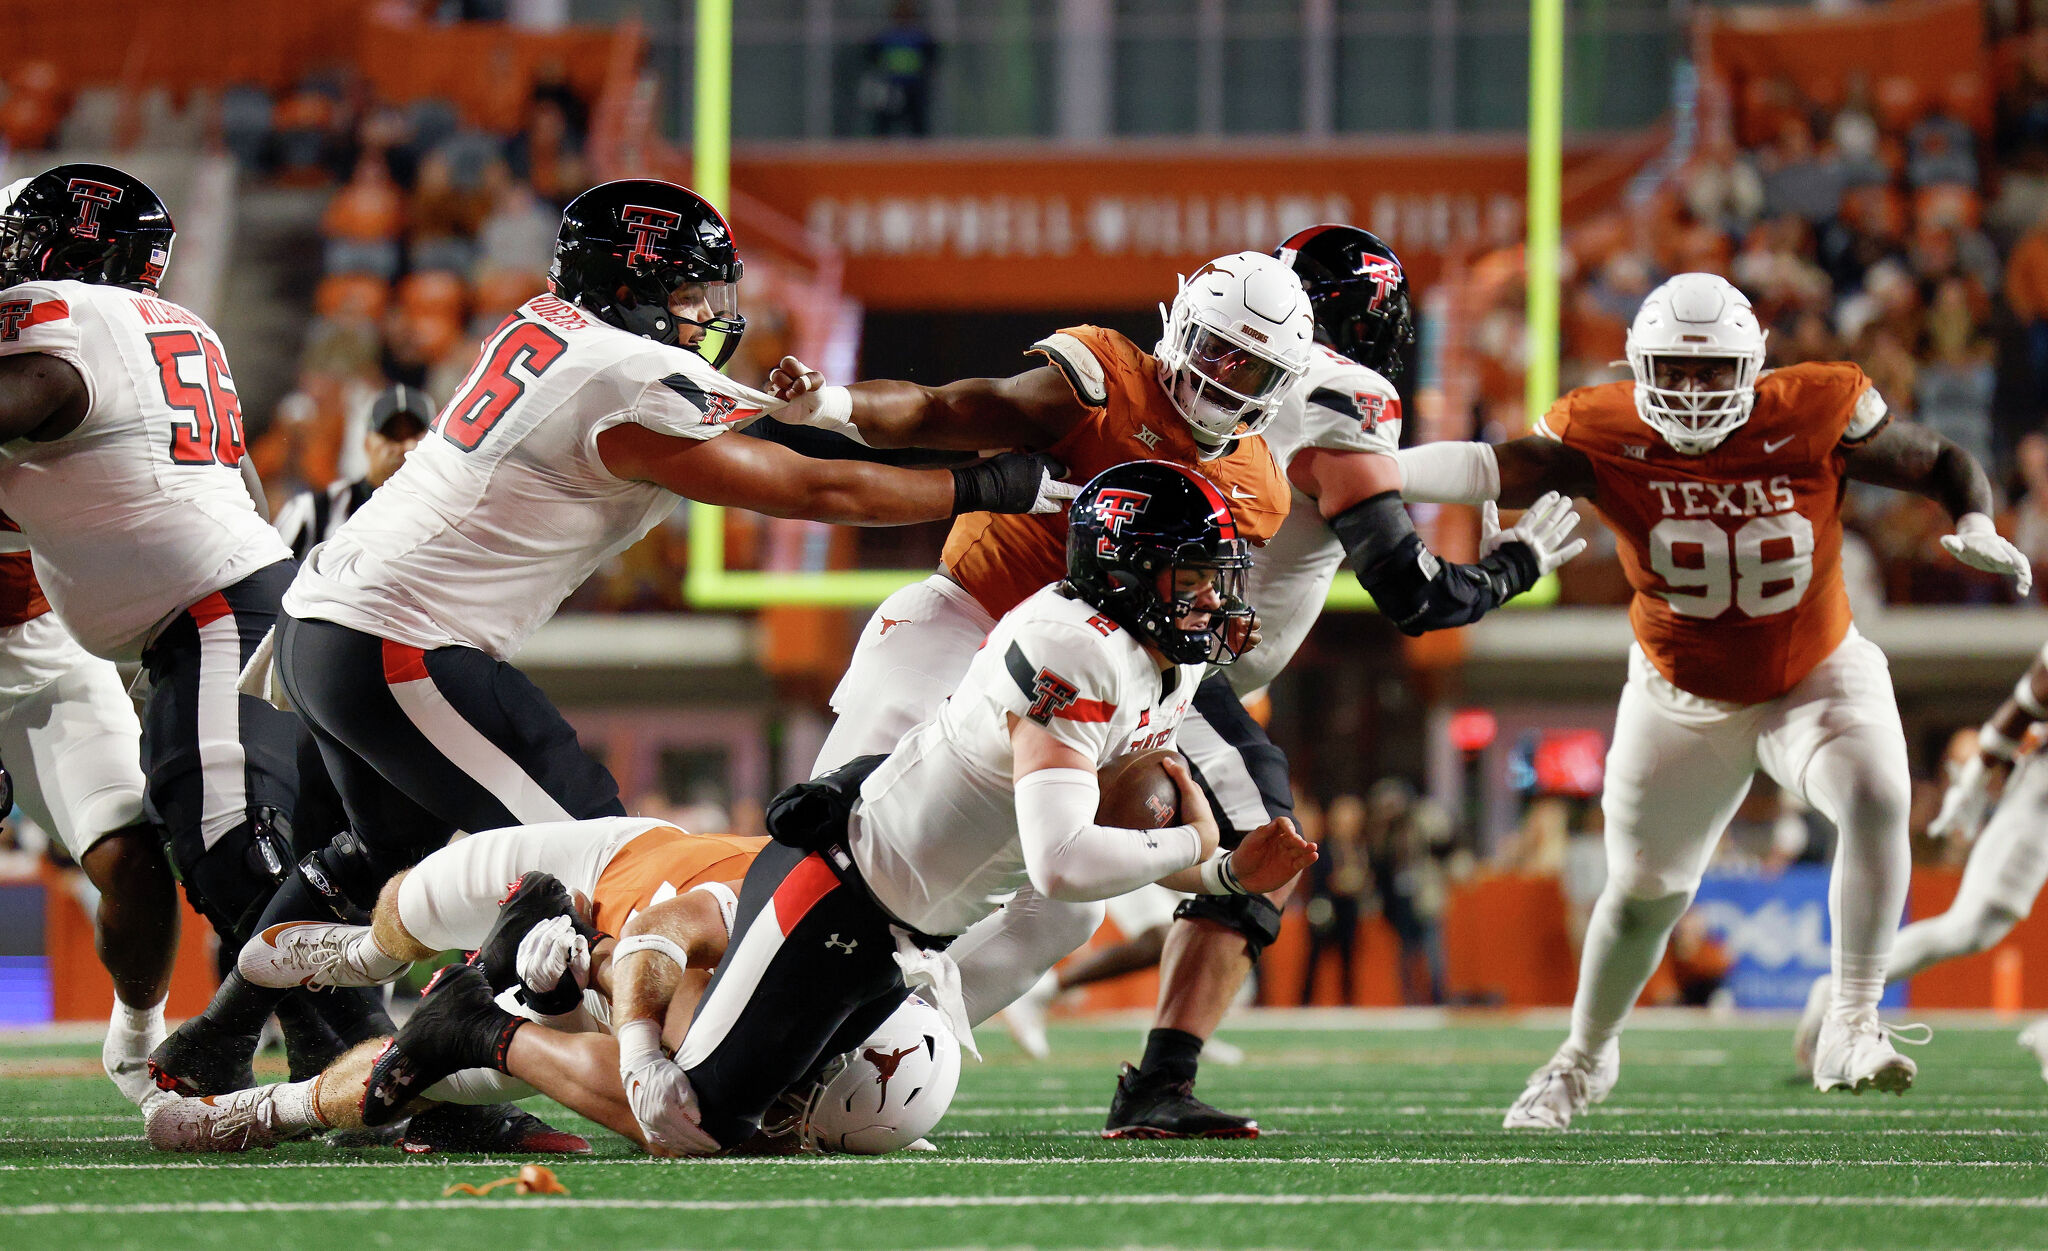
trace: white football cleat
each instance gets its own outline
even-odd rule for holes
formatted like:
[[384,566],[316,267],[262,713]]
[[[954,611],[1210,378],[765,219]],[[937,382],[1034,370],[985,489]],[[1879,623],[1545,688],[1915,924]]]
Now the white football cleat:
[[1524,1091],[1505,1116],[1503,1129],[1566,1129],[1575,1115],[1606,1099],[1619,1079],[1619,1040],[1612,1040],[1592,1059],[1575,1050],[1562,1047],[1552,1058],[1532,1074]]
[[146,1135],[151,1146],[159,1151],[183,1153],[241,1152],[254,1148],[270,1148],[302,1131],[280,1129],[273,1086],[258,1086],[219,1096],[166,1098],[153,1104],[146,1111]]
[[1907,1026],[1927,1031],[1923,1037],[1905,1038],[1899,1029],[1882,1024],[1874,1008],[1855,1013],[1827,1012],[1816,1041],[1813,1081],[1819,1091],[1847,1090],[1859,1095],[1871,1089],[1900,1095],[1910,1088],[1917,1074],[1917,1064],[1894,1049],[1892,1039],[1920,1046],[1932,1037],[1926,1026]]
[[123,1022],[123,1009],[117,1001],[102,1048],[102,1069],[128,1101],[146,1110],[151,1099],[160,1093],[148,1070],[147,1062],[150,1054],[165,1038],[167,1032],[159,1014],[151,1028],[139,1032],[127,1028]]
[[1832,989],[1832,975],[1822,975],[1816,979],[1810,988],[1808,998],[1795,1031],[1794,1042],[1794,1058],[1800,1072],[1808,1076],[1813,1074],[1815,1053],[1821,1028],[1831,999]]
[[2048,1018],[2042,1018],[2025,1029],[2018,1037],[2018,1043],[2031,1050],[2041,1065],[2041,1070],[2044,1081],[2048,1081]]
[[1049,970],[1001,1013],[1002,1022],[1020,1048],[1033,1060],[1044,1061],[1051,1055],[1046,1028],[1047,1011],[1060,992],[1056,974]]
[[317,988],[378,986],[393,980],[410,965],[382,954],[370,939],[369,927],[327,922],[291,922],[270,926],[251,939],[237,956],[237,971],[247,980],[259,986],[278,988],[312,987]]

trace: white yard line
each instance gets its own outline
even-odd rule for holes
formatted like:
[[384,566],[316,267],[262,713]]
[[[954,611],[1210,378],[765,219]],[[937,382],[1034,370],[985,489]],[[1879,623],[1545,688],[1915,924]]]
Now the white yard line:
[[1347,1195],[1205,1193],[1086,1196],[1069,1195],[1005,1196],[975,1195],[726,1200],[536,1198],[428,1200],[371,1199],[347,1201],[254,1202],[218,1201],[119,1204],[73,1203],[0,1205],[0,1216],[90,1216],[305,1213],[371,1213],[428,1211],[519,1212],[523,1220],[531,1210],[619,1210],[723,1212],[1125,1207],[1168,1205],[1231,1207],[1300,1208],[1394,1206],[1711,1208],[1804,1208],[2048,1210],[2048,1197],[1771,1195],[1735,1194],[1658,1195],[1654,1194],[1539,1195],[1375,1192]]
[[[1684,1108],[1600,1105],[1590,1116],[1748,1117],[1947,1118],[1974,1116],[1997,1118],[2048,1118],[2048,1106],[2029,1108],[1985,1107],[1925,1108],[1896,1105],[1889,1100],[1880,1105],[1834,1106],[1815,1104],[1769,1107],[1724,1107],[1688,1106]],[[1496,1117],[1503,1115],[1503,1107],[1450,1107],[1418,1105],[1363,1106],[1344,1104],[1251,1107],[1260,1116],[1352,1115],[1369,1116],[1469,1116]],[[1102,1114],[1099,1104],[1061,1104],[1002,1107],[953,1107],[948,1117],[982,1118],[997,1117],[1043,1118]]]
[[[880,1157],[729,1157],[682,1162],[643,1157],[560,1161],[561,1168],[629,1167],[792,1166],[808,1168],[898,1166],[1083,1166],[1092,1170],[1105,1167],[1172,1166],[1191,1164],[1293,1166],[1553,1166],[1557,1167],[1670,1166],[1824,1168],[1977,1168],[2048,1170],[2048,1162],[1893,1159],[1863,1160],[1762,1158],[1739,1159],[1639,1156],[1598,1159],[1564,1159],[1540,1156],[1350,1156],[1152,1155],[1121,1157],[948,1157],[906,1152]],[[431,1167],[517,1168],[519,1161],[466,1158],[410,1161],[331,1161],[107,1163],[68,1162],[0,1165],[0,1172],[202,1170],[329,1170],[345,1168],[416,1169]]]

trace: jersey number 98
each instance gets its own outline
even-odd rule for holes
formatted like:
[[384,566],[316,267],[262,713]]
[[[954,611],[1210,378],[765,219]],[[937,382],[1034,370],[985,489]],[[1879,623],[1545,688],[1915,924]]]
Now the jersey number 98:
[[[1799,603],[1812,579],[1813,526],[1803,514],[1790,512],[1754,518],[1731,534],[1710,520],[1666,519],[1648,532],[1650,566],[1669,589],[1660,593],[1674,612],[1688,617],[1716,618],[1733,606],[1752,619],[1786,611]],[[1776,541],[1772,559],[1765,556],[1766,545]]]

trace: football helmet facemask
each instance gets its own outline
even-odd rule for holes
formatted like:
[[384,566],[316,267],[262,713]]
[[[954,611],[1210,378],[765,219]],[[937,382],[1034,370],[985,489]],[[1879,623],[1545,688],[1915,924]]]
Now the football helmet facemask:
[[[602,184],[579,195],[565,207],[549,277],[550,291],[609,324],[655,341],[696,351],[716,368],[722,368],[737,347],[747,323],[738,310],[737,288],[744,270],[726,221],[710,204],[683,186],[655,179],[625,179]],[[703,315],[698,318],[671,310],[678,297]],[[699,333],[685,342],[682,326],[695,326]]]
[[1718,275],[1686,272],[1670,279],[1647,296],[1628,333],[1626,353],[1635,380],[1634,397],[1638,415],[1676,451],[1692,456],[1711,451],[1748,420],[1755,402],[1755,386],[1764,364],[1766,337],[1745,294]]
[[1318,338],[1337,352],[1393,381],[1400,376],[1415,338],[1410,291],[1401,263],[1390,247],[1369,231],[1343,224],[1321,224],[1296,233],[1280,245],[1273,255],[1293,270],[1309,296]]
[[[1232,642],[1244,632],[1231,626],[1252,616],[1242,594],[1251,560],[1249,543],[1240,537],[1226,501],[1216,487],[1194,470],[1167,461],[1138,461],[1111,467],[1086,484],[1069,508],[1067,590],[1177,663],[1229,664],[1238,657]],[[1201,607],[1206,592],[1214,590],[1214,607]]]
[[137,178],[113,167],[89,163],[67,163],[0,189],[0,289],[31,281],[72,280],[155,291],[167,266],[176,231],[167,208],[153,190]]
[[1272,420],[1289,385],[1307,371],[1315,326],[1307,295],[1288,266],[1262,253],[1242,252],[1212,260],[1183,281],[1171,307],[1160,305],[1165,331],[1156,349],[1160,381],[1177,411],[1191,426],[1208,459],[1224,453],[1232,441],[1257,433]]

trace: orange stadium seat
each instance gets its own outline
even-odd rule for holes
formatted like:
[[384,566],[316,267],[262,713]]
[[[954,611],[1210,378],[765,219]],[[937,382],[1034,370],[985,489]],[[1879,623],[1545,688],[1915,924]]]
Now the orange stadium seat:
[[389,288],[383,280],[367,274],[334,274],[322,279],[315,292],[315,310],[321,318],[344,317],[377,320],[383,316],[389,300]]
[[441,270],[410,274],[399,282],[396,293],[398,307],[410,318],[445,318],[459,325],[466,317],[468,300],[465,284],[460,276]]

